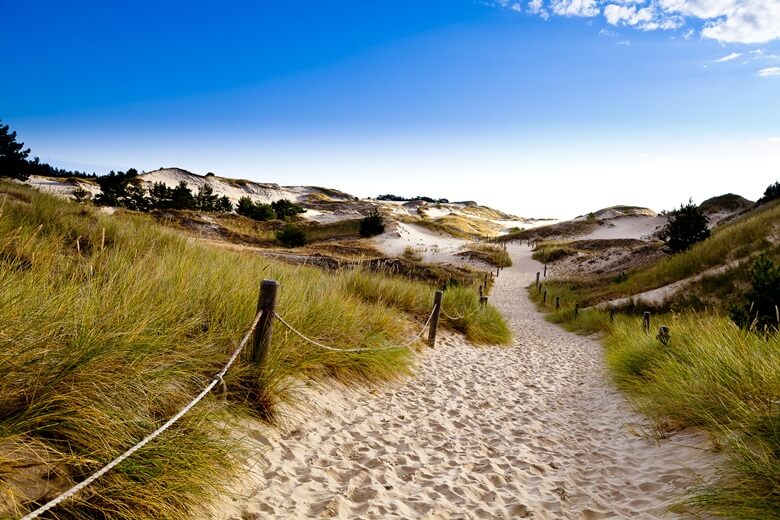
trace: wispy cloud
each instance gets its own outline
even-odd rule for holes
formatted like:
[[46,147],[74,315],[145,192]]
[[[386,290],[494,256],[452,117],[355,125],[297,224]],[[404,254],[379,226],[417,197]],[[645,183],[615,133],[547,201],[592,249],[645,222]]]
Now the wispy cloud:
[[780,76],[780,67],[769,67],[761,69],[758,72],[758,76],[763,77],[776,76]]
[[722,63],[731,61],[736,59],[743,55],[741,54],[743,53],[734,52],[732,53],[715,60],[716,63]]
[[531,0],[528,5],[528,11],[529,13],[538,15],[545,20],[549,19],[549,12],[544,8],[544,4],[543,0]]
[[550,6],[554,14],[565,16],[590,17],[597,16],[600,12],[600,8],[596,0],[551,0]]
[[[562,16],[594,17],[603,15],[607,23],[616,26],[625,26],[647,31],[682,29],[690,20],[702,24],[701,37],[725,43],[737,43],[750,44],[765,43],[780,39],[780,1],[776,0],[530,0],[527,12],[547,18],[552,14]],[[683,35],[684,39],[691,39],[697,31],[689,26]],[[498,5],[515,10],[516,3],[499,0]]]

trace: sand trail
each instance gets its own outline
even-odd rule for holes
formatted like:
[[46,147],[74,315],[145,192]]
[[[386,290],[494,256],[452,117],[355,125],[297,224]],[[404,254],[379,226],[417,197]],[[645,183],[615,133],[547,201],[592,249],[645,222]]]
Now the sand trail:
[[594,339],[576,336],[544,321],[526,297],[524,288],[539,269],[525,247],[509,246],[516,265],[502,272],[491,298],[509,320],[516,339],[512,347],[473,347],[454,334],[443,334],[436,348],[421,353],[415,376],[391,386],[373,390],[350,391],[338,388],[313,388],[303,394],[313,408],[283,431],[253,431],[252,442],[266,451],[234,495],[225,499],[215,516],[219,518],[543,518],[654,518],[679,516],[665,511],[687,487],[697,483],[694,472],[708,473],[713,458],[703,437],[687,431],[657,442],[634,434],[632,430],[649,428],[649,422],[633,413],[622,396],[608,384],[601,345]]

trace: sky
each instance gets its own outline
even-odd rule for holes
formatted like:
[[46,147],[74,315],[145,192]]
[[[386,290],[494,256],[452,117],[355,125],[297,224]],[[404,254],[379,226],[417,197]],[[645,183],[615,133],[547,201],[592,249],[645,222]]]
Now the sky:
[[0,44],[5,51],[0,69],[0,117],[38,157],[57,166],[104,173],[111,169],[175,167],[286,185],[317,185],[340,189],[362,197],[390,193],[472,200],[522,216],[568,218],[614,204],[636,204],[661,210],[732,191],[756,200],[768,184],[780,179],[780,0],[353,0],[299,0],[151,2],[0,2]]

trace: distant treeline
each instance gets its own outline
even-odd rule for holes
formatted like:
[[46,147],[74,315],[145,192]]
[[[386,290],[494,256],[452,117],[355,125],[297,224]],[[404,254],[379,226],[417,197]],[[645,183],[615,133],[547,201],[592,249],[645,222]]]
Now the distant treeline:
[[[161,182],[156,182],[148,190],[144,188],[137,170],[132,168],[125,172],[112,171],[107,175],[98,177],[93,180],[100,186],[102,192],[96,196],[93,201],[96,205],[120,207],[136,211],[173,210],[196,210],[208,212],[228,213],[234,211],[234,205],[226,196],[218,196],[209,184],[200,185],[196,194],[192,192],[185,181],[181,181],[177,186],[172,188]],[[259,221],[278,219],[283,220],[304,212],[304,208],[284,199],[268,204],[254,202],[248,197],[241,197],[235,208],[237,213]],[[77,201],[91,200],[91,193],[80,187],[72,192]]]
[[424,201],[430,203],[449,203],[449,199],[443,198],[435,199],[430,197],[424,196],[417,196],[410,198],[405,197],[391,194],[384,194],[377,197],[376,196],[376,200],[385,201],[398,201],[402,202],[417,201],[417,200]]

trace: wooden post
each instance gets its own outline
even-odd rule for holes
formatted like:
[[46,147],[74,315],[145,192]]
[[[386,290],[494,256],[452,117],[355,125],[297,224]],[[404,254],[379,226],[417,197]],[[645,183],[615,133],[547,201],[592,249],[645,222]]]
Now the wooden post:
[[538,288],[540,281],[540,272],[537,272],[536,275],[536,284]]
[[574,315],[575,321],[578,317],[579,307],[579,304],[577,303],[575,303]]
[[443,291],[437,290],[434,297],[434,306],[433,313],[431,321],[430,326],[428,341],[429,346],[434,347],[435,345],[437,331],[440,315],[442,303]]
[[643,315],[643,327],[646,333],[649,333],[650,327],[650,312],[644,312]]
[[537,284],[538,294],[541,294],[542,290],[542,286],[540,283],[538,286]]
[[480,299],[480,305],[482,306],[486,306],[488,301],[488,298],[485,296],[481,296]]
[[668,326],[660,326],[658,336],[657,334],[657,339],[665,346],[669,345],[670,339],[670,331]]
[[270,347],[272,335],[272,326],[275,315],[275,311],[279,284],[273,280],[263,280],[261,283],[257,310],[262,311],[262,315],[255,330],[250,358],[253,363],[260,367],[263,367]]
[[614,323],[615,311],[615,309],[611,307],[610,308],[610,322],[613,323]]
[[479,288],[479,294],[480,300],[484,295],[483,287],[481,285]]
[[557,295],[556,297],[556,309],[559,309],[560,307],[559,297]]
[[544,276],[546,279],[547,271],[547,264],[545,261],[544,266]]
[[546,305],[547,292],[548,291],[544,290],[543,295],[543,305]]

